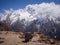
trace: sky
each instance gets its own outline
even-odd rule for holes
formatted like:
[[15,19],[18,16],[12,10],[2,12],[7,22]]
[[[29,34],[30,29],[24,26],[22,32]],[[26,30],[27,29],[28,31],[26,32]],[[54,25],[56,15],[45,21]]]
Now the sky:
[[60,4],[60,0],[0,0],[0,12],[1,12],[5,9],[11,9],[9,8],[17,9],[24,8],[26,5],[31,4],[39,4],[43,2],[48,2],[46,3],[54,2],[56,4]]

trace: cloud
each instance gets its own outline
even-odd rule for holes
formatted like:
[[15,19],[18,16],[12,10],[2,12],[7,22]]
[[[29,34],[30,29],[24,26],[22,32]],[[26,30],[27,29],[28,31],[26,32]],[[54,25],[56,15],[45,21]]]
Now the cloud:
[[41,17],[43,18],[47,16],[47,15],[51,16],[49,17],[52,18],[60,16],[60,5],[56,5],[55,3],[43,3],[39,4],[35,4],[26,6],[26,10],[32,15],[38,18],[42,18]]
[[[37,4],[31,4],[27,5],[24,9],[19,9],[15,10],[11,9],[9,10],[5,10],[5,13],[3,13],[4,17],[3,15],[1,19],[2,20],[6,20],[8,14],[10,19],[11,20],[11,24],[12,24],[17,21],[18,17],[20,20],[25,19],[26,22],[32,21],[38,19],[43,20],[47,20],[47,16],[50,20],[53,19],[54,20],[58,17],[60,17],[60,5],[56,4],[53,2],[49,3],[45,3]],[[0,15],[1,15],[1,14],[0,13]],[[4,18],[5,18],[6,19],[4,19]]]

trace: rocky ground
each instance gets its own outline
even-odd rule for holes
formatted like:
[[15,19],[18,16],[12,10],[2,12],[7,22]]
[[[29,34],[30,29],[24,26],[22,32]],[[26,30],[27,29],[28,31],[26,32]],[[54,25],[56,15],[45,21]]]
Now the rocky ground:
[[[21,42],[24,41],[24,36],[22,32],[17,33],[17,32],[12,32],[12,31],[0,31],[0,45],[60,45],[60,41],[57,41],[53,39],[49,39],[48,36],[43,36],[43,34],[39,34],[39,35],[35,33],[32,39],[28,42],[27,43]],[[41,35],[39,36],[39,35]],[[44,37],[44,38],[43,38]],[[48,40],[48,41],[47,40]],[[52,43],[53,42],[53,43]]]

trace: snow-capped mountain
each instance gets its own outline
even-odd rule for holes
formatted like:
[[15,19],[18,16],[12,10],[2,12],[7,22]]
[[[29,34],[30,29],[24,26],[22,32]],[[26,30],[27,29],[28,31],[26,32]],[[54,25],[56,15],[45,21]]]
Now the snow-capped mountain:
[[[46,19],[46,22],[48,17],[51,21],[52,18],[54,20],[58,17],[60,17],[60,5],[56,5],[56,4],[52,2],[53,3],[45,3],[37,4],[27,5],[24,9],[12,10],[14,9],[6,10],[5,11],[5,12],[1,14],[0,15],[3,15],[1,17],[1,21],[6,20],[9,20],[10,18],[11,24],[12,24],[18,20],[19,17],[19,20],[25,20],[25,22],[30,22],[37,19],[40,19],[40,21],[44,20],[45,21]],[[7,18],[8,18],[9,19],[7,19]]]
[[[55,38],[60,36],[58,34],[60,34],[60,26],[59,28],[60,24],[60,5],[58,5],[53,2],[51,3],[44,3],[38,4],[34,4],[30,5],[32,4],[26,6],[26,7],[22,9],[12,10],[14,9],[7,10],[6,9],[4,13],[0,13],[0,21],[4,22],[5,23],[9,26],[10,26],[16,31],[33,31],[31,32],[36,31],[40,31],[49,35]],[[57,33],[57,32],[58,32],[59,33]]]

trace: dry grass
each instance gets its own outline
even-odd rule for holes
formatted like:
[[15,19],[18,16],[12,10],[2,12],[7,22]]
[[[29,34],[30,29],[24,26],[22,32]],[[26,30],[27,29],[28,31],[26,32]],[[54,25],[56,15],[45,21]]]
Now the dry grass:
[[[40,38],[42,34],[43,35],[44,34],[38,33],[31,34],[33,35],[33,38],[31,39],[32,40],[27,43],[23,43],[22,41],[24,40],[24,33],[20,32],[19,33],[15,32],[7,31],[0,31],[1,32],[0,37],[0,45],[52,45],[50,43],[46,43],[46,41],[44,44],[44,41],[41,42],[37,40],[41,40],[39,39],[43,40],[43,37],[42,39]],[[45,42],[47,39],[45,39],[49,37],[46,37],[48,36],[44,37]],[[60,43],[55,43],[57,44],[52,44],[55,45],[60,44]],[[49,40],[51,40],[50,38]],[[40,34],[41,34],[41,35],[40,36]],[[52,38],[52,40],[53,40],[53,39]]]

